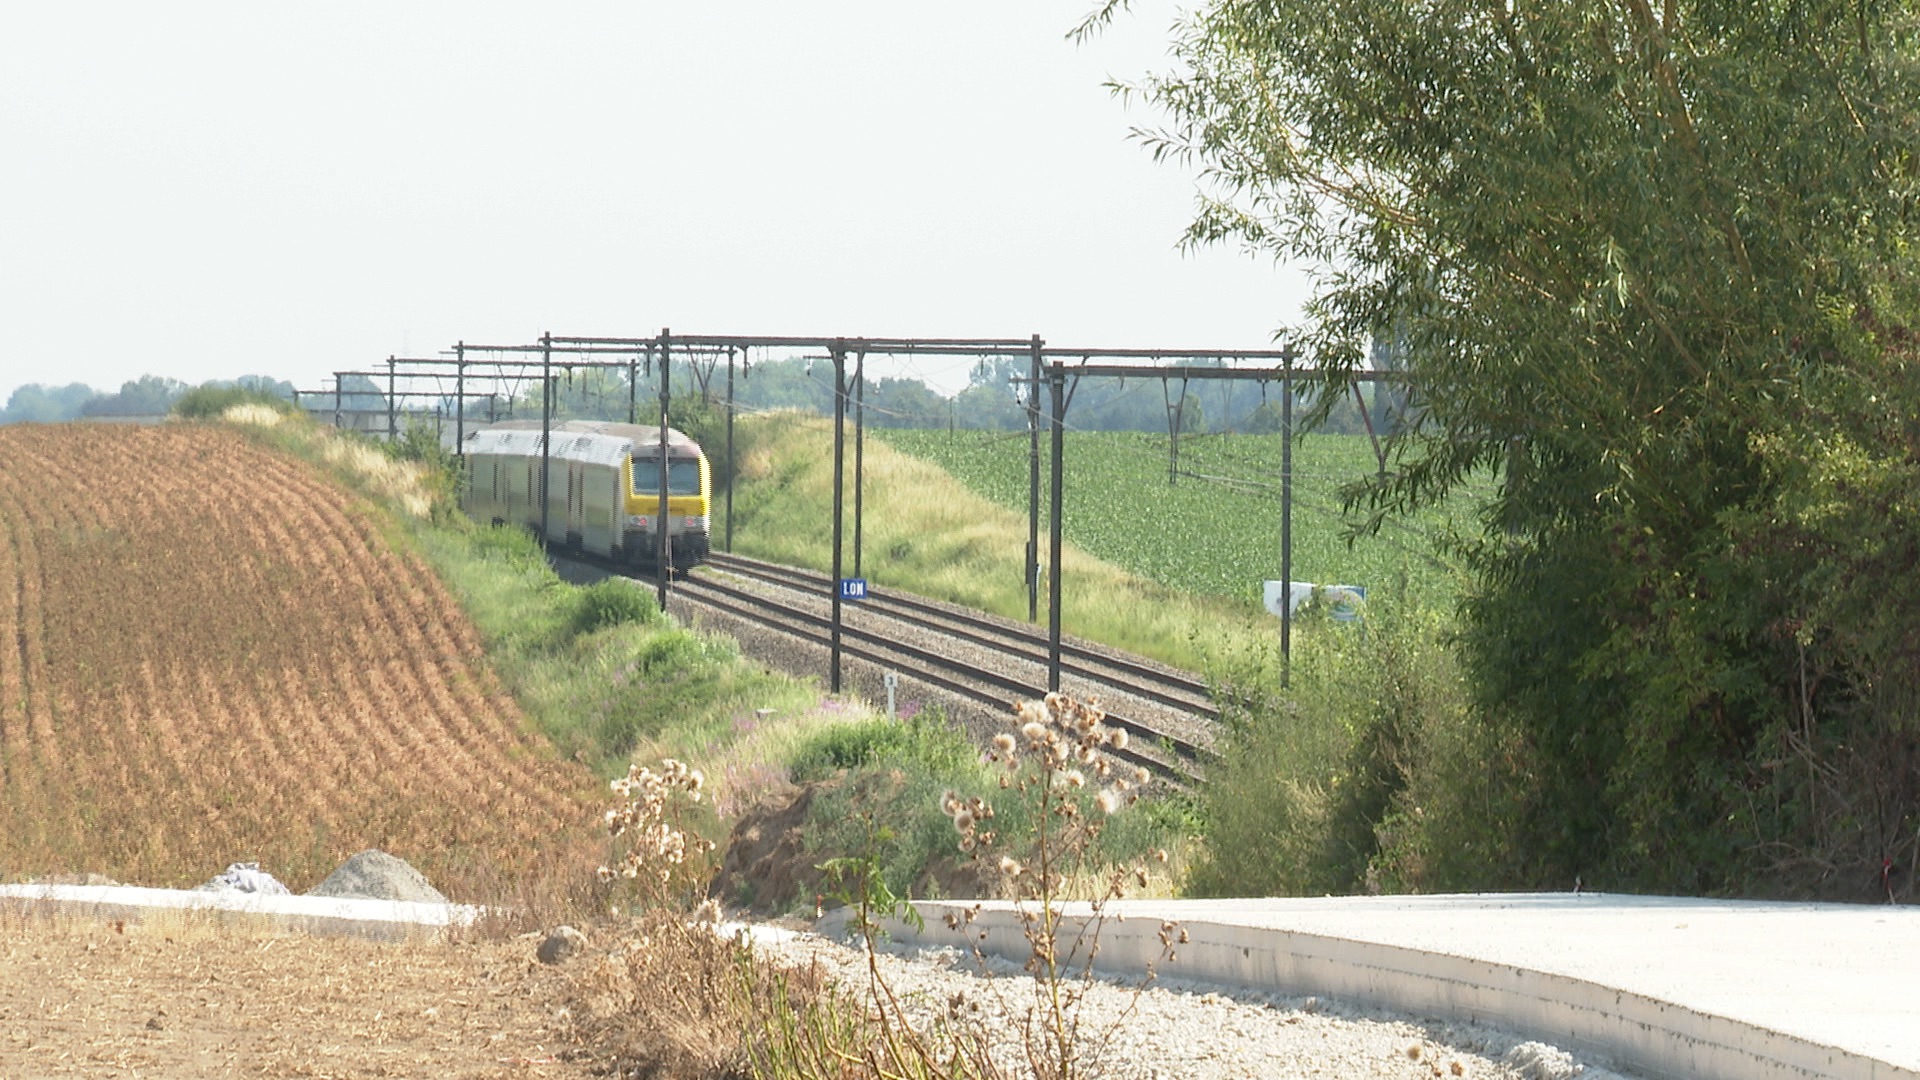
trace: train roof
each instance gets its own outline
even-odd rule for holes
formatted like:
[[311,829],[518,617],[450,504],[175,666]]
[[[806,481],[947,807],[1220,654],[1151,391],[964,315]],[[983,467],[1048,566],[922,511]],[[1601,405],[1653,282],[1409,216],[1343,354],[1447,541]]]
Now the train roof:
[[[563,443],[563,435],[582,435],[611,438],[629,446],[642,457],[657,456],[660,439],[660,427],[610,421],[569,420],[552,423],[554,452],[557,456]],[[527,443],[533,454],[539,453],[539,434],[543,424],[536,420],[499,421],[469,433],[467,437],[471,446],[475,436],[490,432],[515,433],[519,436],[532,433]],[[669,457],[700,455],[701,449],[696,441],[677,429],[667,428]],[[519,437],[499,444],[502,450],[492,452],[520,452],[506,448],[520,446]],[[487,440],[486,445],[497,445],[493,440]]]
[[[632,443],[627,439],[598,434],[555,431],[553,435],[550,457],[559,460],[573,460],[608,466],[618,466],[631,453]],[[537,430],[494,428],[475,430],[466,437],[464,453],[470,456],[488,456],[536,458],[541,456],[541,432]]]

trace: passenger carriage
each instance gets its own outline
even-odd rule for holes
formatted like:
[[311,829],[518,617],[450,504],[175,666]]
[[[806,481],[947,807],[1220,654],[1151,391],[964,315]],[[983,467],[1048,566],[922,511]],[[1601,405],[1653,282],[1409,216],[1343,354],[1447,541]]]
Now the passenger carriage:
[[[552,424],[546,477],[545,540],[549,543],[635,565],[654,565],[658,548],[660,512],[660,428],[602,421],[568,421]],[[463,451],[467,466],[461,506],[477,522],[515,524],[541,534],[541,424],[537,421],[511,421],[478,429],[465,436]],[[704,560],[710,553],[711,470],[697,443],[679,431],[668,429],[665,480],[668,494],[666,520],[670,565],[681,570]]]

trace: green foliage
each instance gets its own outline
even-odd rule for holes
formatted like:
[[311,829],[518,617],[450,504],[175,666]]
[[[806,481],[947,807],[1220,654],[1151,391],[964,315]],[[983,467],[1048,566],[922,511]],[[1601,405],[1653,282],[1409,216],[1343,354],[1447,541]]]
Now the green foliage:
[[82,417],[154,417],[168,415],[175,400],[189,388],[185,384],[175,379],[151,375],[146,375],[137,380],[125,382],[117,393],[93,397],[84,402],[79,410]]
[[[1382,884],[1376,860],[1388,824],[1411,821],[1391,837],[1409,846],[1447,848],[1457,836],[1430,830],[1433,815],[1419,800],[1471,799],[1480,793],[1431,783],[1429,773],[1473,715],[1457,665],[1445,641],[1444,621],[1429,609],[1407,608],[1374,595],[1362,624],[1334,623],[1318,613],[1304,614],[1287,679],[1276,647],[1250,651],[1222,667],[1220,692],[1229,737],[1196,797],[1209,840],[1204,856],[1188,878],[1187,889],[1198,895],[1314,895],[1363,891]],[[1394,865],[1393,888],[1490,888],[1498,865],[1479,866],[1466,882],[1436,878],[1409,856]]]
[[867,849],[863,854],[827,859],[815,868],[826,875],[828,888],[827,896],[841,904],[853,907],[856,912],[853,928],[867,937],[869,947],[885,935],[882,925],[884,920],[899,918],[917,932],[924,930],[924,919],[907,894],[895,891],[888,881],[874,852],[893,839],[892,829],[877,824],[870,815],[865,822],[869,837]]
[[796,781],[809,782],[844,773],[842,781],[821,786],[808,812],[808,850],[833,857],[851,854],[873,863],[879,878],[894,896],[937,892],[931,874],[954,864],[956,852],[951,824],[938,808],[941,791],[979,782],[984,774],[976,750],[962,733],[949,725],[939,710],[928,710],[904,722],[878,718],[828,726],[805,739],[793,752],[791,768]]
[[216,419],[235,406],[245,404],[262,405],[284,413],[292,413],[294,409],[291,400],[267,390],[231,384],[207,383],[184,392],[172,404],[172,415],[190,419]]
[[[938,880],[941,873],[951,874],[964,859],[957,852],[952,824],[938,809],[942,792],[961,782],[977,782],[982,773],[977,768],[963,778],[905,767],[888,767],[875,764],[848,772],[842,781],[820,787],[810,806],[805,831],[807,850],[824,859],[854,853],[873,860],[879,877],[895,895],[937,896],[944,891]],[[884,831],[872,832],[866,826],[867,815],[877,815],[887,823]]]
[[734,463],[728,455],[726,433],[726,415],[724,403],[712,403],[696,396],[683,403],[676,402],[671,420],[674,428],[686,434],[699,444],[708,459],[715,491],[719,491],[733,482]]
[[493,664],[523,708],[564,754],[585,759],[609,774],[624,772],[631,753],[644,741],[717,726],[739,709],[790,696],[782,679],[740,662],[735,643],[674,628],[658,616],[652,594],[630,582],[613,578],[580,587],[561,581],[548,565],[543,550],[524,529],[500,526],[484,528],[423,527],[421,546],[466,607],[487,640]]
[[[1497,470],[1481,536],[1460,548],[1472,573],[1459,640],[1494,745],[1518,755],[1509,848],[1528,851],[1538,878],[1685,891],[1745,890],[1868,897],[1879,861],[1912,848],[1920,814],[1913,783],[1900,780],[1912,664],[1900,631],[1836,596],[1908,613],[1907,462],[1916,455],[1904,378],[1920,306],[1914,247],[1920,225],[1920,6],[1910,3],[1475,5],[1346,0],[1316,7],[1215,0],[1185,19],[1173,49],[1181,70],[1131,89],[1165,111],[1169,126],[1147,138],[1154,153],[1199,162],[1209,190],[1188,237],[1197,244],[1235,238],[1281,257],[1331,265],[1297,339],[1339,384],[1385,336],[1404,360],[1412,396],[1394,467],[1347,492],[1377,522],[1435,502]],[[1834,502],[1828,483],[1889,518]]]
[[415,420],[409,422],[396,439],[374,441],[391,459],[418,463],[426,470],[423,483],[431,501],[431,511],[435,521],[448,522],[458,516],[458,498],[463,466],[461,459],[442,443],[438,426],[431,422]]
[[545,551],[534,533],[518,526],[497,525],[480,527],[471,531],[467,541],[472,553],[481,558],[506,564],[521,570],[548,572]]
[[609,578],[576,588],[573,595],[575,607],[571,622],[574,634],[586,634],[608,628],[627,624],[644,625],[655,622],[660,615],[657,599],[638,584],[623,578]]
[[838,771],[876,766],[906,768],[942,779],[968,773],[978,754],[956,731],[948,727],[941,710],[926,710],[903,722],[880,717],[826,726],[810,734],[794,751],[790,766],[793,779],[802,783],[825,778]]
[[0,410],[0,424],[21,422],[50,423],[67,421],[79,416],[85,403],[102,395],[84,384],[74,383],[58,388],[30,382],[17,388],[10,395],[5,410]]

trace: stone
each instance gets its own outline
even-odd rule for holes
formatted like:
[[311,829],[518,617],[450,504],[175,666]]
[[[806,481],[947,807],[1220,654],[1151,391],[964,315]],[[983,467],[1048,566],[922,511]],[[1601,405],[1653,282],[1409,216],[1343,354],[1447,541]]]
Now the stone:
[[585,934],[571,926],[561,925],[552,930],[537,949],[537,957],[541,963],[548,964],[562,963],[585,950],[588,942]]

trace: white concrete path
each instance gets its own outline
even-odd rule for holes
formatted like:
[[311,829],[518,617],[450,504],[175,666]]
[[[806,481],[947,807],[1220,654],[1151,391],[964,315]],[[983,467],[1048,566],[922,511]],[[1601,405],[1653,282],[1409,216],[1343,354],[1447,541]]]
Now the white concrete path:
[[[1333,996],[1419,1015],[1478,1021],[1604,1059],[1623,1070],[1650,1076],[1733,1078],[1845,1077],[1866,1080],[1920,1080],[1920,908],[1724,901],[1588,893],[1117,902],[1099,933],[1098,968],[1114,974],[1138,973],[1161,955],[1160,923],[1175,920],[1189,937],[1173,962],[1157,964],[1162,977],[1284,994]],[[1030,949],[1011,904],[989,903],[966,932],[948,931],[944,916],[970,904],[921,902],[925,932],[896,924],[888,929],[902,945],[980,947],[1019,961]]]

